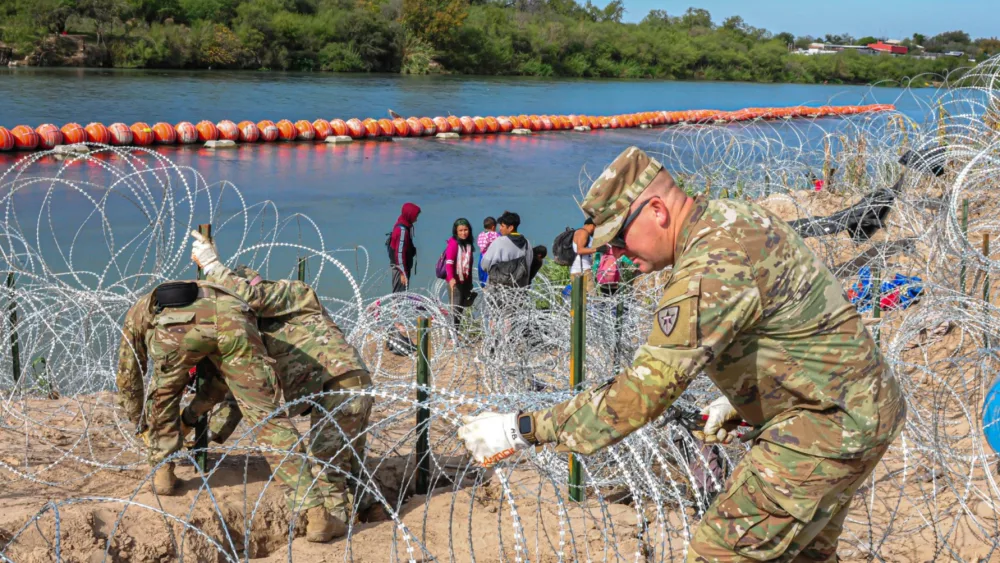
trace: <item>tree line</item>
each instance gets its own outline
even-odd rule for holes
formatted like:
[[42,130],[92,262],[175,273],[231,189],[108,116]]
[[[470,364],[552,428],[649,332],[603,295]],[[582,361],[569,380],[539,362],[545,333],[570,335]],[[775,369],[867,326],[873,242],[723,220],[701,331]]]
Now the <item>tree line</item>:
[[[812,83],[871,83],[885,80],[898,81],[927,73],[940,74],[969,63],[965,58],[944,57],[931,60],[908,56],[865,56],[854,53],[814,56],[795,55],[789,47],[807,45],[817,39],[751,27],[736,15],[716,24],[707,10],[691,8],[679,16],[653,9],[639,24],[623,23],[624,3],[614,0],[602,8],[573,0],[9,0],[0,4],[0,40],[14,48],[16,55],[41,65],[76,64],[130,68],[210,68],[403,73],[422,74],[440,72],[488,75],[685,79]],[[958,30],[932,37],[915,34],[905,42],[932,50],[962,50],[970,57],[983,57],[1000,52],[1000,40],[971,38]],[[839,43],[855,42],[849,35],[828,35],[820,40]]]

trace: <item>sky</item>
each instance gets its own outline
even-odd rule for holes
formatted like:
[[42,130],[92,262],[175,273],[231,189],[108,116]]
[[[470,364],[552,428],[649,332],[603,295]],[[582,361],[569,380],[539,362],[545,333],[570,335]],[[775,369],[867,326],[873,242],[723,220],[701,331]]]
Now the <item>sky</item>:
[[[732,15],[739,15],[751,26],[764,28],[774,33],[788,31],[798,36],[807,35],[818,36],[847,33],[857,38],[870,35],[890,39],[903,39],[915,32],[930,36],[946,31],[964,30],[973,38],[1000,36],[1000,11],[996,7],[997,0],[953,0],[946,2],[939,0],[830,0],[815,2],[799,0],[704,0],[624,0],[626,10],[625,21],[638,22],[653,9],[662,9],[672,16],[681,15],[691,6],[708,10],[717,24]],[[594,4],[603,5],[607,2],[596,0]]]

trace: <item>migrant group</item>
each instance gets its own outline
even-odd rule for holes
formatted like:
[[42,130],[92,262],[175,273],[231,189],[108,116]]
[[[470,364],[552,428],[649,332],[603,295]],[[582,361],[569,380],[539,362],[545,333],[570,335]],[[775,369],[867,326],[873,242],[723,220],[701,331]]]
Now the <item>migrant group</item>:
[[[479,294],[476,290],[490,287],[523,288],[531,285],[549,253],[545,245],[532,245],[520,231],[521,219],[517,213],[505,210],[498,218],[486,217],[482,223],[482,230],[474,236],[472,224],[465,218],[457,218],[452,225],[452,233],[438,259],[435,268],[436,277],[448,283],[448,299],[456,327],[460,326],[465,309],[472,306]],[[595,247],[591,245],[595,228],[593,220],[587,218],[580,229],[568,228],[553,241],[552,259],[557,264],[568,267],[570,276],[583,276],[587,292],[597,289],[605,294],[615,293],[622,278],[621,269],[632,265],[627,256],[614,256],[609,246]],[[393,294],[407,291],[416,260],[415,226],[421,211],[416,204],[409,202],[404,205],[386,241]],[[401,347],[393,346],[400,338],[386,343],[390,350],[397,351]]]

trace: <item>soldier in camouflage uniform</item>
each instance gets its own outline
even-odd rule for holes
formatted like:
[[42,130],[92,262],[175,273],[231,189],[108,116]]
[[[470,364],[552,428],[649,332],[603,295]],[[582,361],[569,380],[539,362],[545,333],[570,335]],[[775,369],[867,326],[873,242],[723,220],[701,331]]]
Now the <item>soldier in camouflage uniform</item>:
[[[120,403],[130,420],[144,430],[151,465],[157,466],[181,448],[180,401],[189,379],[189,370],[204,359],[210,360],[221,372],[244,413],[256,427],[256,440],[270,448],[264,455],[274,470],[276,479],[285,487],[290,509],[305,511],[307,522],[306,538],[312,541],[327,541],[346,532],[346,523],[331,516],[325,507],[322,486],[316,486],[309,464],[299,455],[288,455],[289,450],[305,454],[299,435],[285,413],[267,417],[279,408],[280,395],[276,376],[267,359],[265,347],[249,305],[236,294],[217,284],[199,281],[186,283],[197,285],[197,297],[187,305],[163,307],[158,304],[155,291],[141,298],[126,314],[120,347],[117,377]],[[158,467],[153,479],[154,488],[159,494],[174,495],[177,482],[172,461]],[[152,360],[154,370],[148,393],[144,397],[143,382],[148,359]],[[143,402],[147,413],[143,419]]]
[[632,365],[612,379],[561,404],[534,413],[488,413],[469,418],[458,432],[478,462],[489,465],[533,444],[557,443],[557,450],[588,454],[617,442],[661,415],[700,372],[705,372],[724,394],[707,409],[706,442],[727,435],[722,424],[743,419],[753,424],[752,446],[736,467],[725,489],[713,502],[691,540],[687,561],[700,563],[766,561],[836,561],[836,547],[853,495],[901,430],[906,407],[898,383],[835,276],[781,219],[753,203],[687,197],[658,162],[633,146],[622,153],[593,184],[581,207],[597,226],[593,246],[611,245],[634,261],[642,272],[673,268],[657,310],[648,342],[637,351]]
[[[326,393],[313,400],[305,400],[288,408],[288,416],[311,415],[310,454],[320,462],[312,468],[326,507],[332,515],[348,522],[353,502],[347,488],[347,475],[359,475],[365,444],[365,432],[373,401],[371,396],[351,396],[337,391],[368,389],[372,383],[369,373],[356,349],[346,342],[343,334],[322,305],[314,290],[303,282],[287,280],[264,281],[255,270],[242,266],[233,271],[219,263],[211,269],[208,278],[246,301],[257,316],[259,329],[268,355],[274,360],[274,368],[287,405],[317,393]],[[210,377],[204,394],[198,394],[182,415],[184,424],[191,425],[216,404],[222,402],[222,407],[212,416],[211,427],[214,442],[223,443],[235,429],[243,415],[235,402],[230,400],[225,382],[216,377]]]

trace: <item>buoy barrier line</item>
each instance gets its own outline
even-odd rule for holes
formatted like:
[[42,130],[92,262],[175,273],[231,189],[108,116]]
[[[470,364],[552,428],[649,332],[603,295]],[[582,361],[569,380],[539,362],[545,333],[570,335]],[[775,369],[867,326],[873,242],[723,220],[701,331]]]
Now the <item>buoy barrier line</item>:
[[195,125],[185,120],[174,125],[160,121],[151,127],[146,122],[136,122],[130,126],[123,123],[113,123],[107,126],[97,122],[90,123],[84,127],[77,123],[68,123],[59,128],[52,124],[42,124],[35,128],[20,124],[9,130],[0,125],[0,151],[23,150],[49,150],[60,144],[96,143],[122,146],[131,145],[141,146],[203,143],[220,139],[242,143],[285,141],[322,141],[331,136],[349,136],[354,139],[373,137],[418,137],[453,132],[463,135],[478,135],[508,133],[516,129],[527,129],[531,131],[566,131],[588,126],[591,130],[630,128],[661,125],[726,123],[760,120],[837,117],[896,110],[890,103],[855,106],[798,106],[778,108],[746,108],[734,111],[706,110],[656,111],[606,116],[574,115],[447,116],[382,119],[324,119],[291,121],[285,118],[275,123],[266,119],[260,122],[223,120],[216,123],[204,120]]

